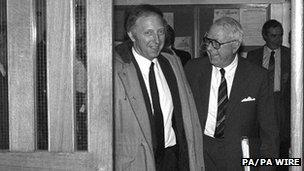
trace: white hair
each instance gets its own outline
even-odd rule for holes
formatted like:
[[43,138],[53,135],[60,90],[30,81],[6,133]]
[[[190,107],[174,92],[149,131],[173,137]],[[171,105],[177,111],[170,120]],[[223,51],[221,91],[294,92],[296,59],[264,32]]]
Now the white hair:
[[216,20],[213,25],[219,26],[223,28],[226,32],[227,33],[226,37],[229,38],[236,40],[239,40],[241,42],[243,41],[244,33],[242,27],[239,22],[232,18],[228,17],[223,17],[221,18]]

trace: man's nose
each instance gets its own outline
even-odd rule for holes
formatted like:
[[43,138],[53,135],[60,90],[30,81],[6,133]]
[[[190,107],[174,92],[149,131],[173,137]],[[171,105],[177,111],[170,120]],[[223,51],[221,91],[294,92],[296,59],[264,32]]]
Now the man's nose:
[[278,34],[274,36],[276,39],[279,39],[284,37],[280,34]]
[[281,36],[277,36],[277,38],[276,36],[274,40],[277,41],[281,41],[282,39],[282,37]]
[[208,50],[209,51],[213,49],[212,43],[211,42],[205,45],[206,46],[206,50]]
[[159,41],[160,39],[158,34],[156,34],[153,36],[154,38],[155,43],[159,43]]

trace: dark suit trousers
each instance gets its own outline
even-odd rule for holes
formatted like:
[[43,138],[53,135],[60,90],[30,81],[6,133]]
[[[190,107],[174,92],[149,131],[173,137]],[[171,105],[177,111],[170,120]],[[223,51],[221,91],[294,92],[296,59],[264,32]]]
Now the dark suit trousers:
[[168,147],[165,149],[163,154],[160,158],[156,164],[156,170],[159,171],[177,171],[178,169],[178,147],[179,146],[175,145],[171,147]]
[[[278,120],[280,135],[280,145],[279,158],[288,158],[289,156],[290,140],[290,114],[287,112],[285,112],[285,105],[282,101],[281,92],[274,92],[274,100],[275,104],[276,114],[278,116]],[[277,169],[277,171],[287,171],[289,167],[287,166],[278,166]]]
[[226,166],[225,153],[224,139],[220,139],[214,138],[204,135],[203,143],[204,147],[204,155],[205,165],[206,171],[223,171],[227,170]]

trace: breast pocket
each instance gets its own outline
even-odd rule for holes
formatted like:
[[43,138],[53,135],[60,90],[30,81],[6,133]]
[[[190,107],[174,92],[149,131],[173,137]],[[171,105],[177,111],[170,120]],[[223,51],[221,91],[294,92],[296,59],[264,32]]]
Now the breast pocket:
[[254,100],[250,101],[245,101],[240,103],[240,108],[246,110],[251,111],[255,110],[256,105],[256,101]]
[[240,105],[239,115],[241,119],[242,131],[244,135],[250,135],[255,128],[256,126],[257,120],[257,116],[256,105],[255,101],[251,101],[247,102],[242,102]]

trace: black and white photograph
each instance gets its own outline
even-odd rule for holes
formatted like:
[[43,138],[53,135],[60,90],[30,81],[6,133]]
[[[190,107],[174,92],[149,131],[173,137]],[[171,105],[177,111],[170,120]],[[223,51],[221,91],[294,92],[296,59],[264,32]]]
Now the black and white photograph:
[[304,5],[303,0],[0,0],[0,171],[303,171],[303,136],[303,97]]

